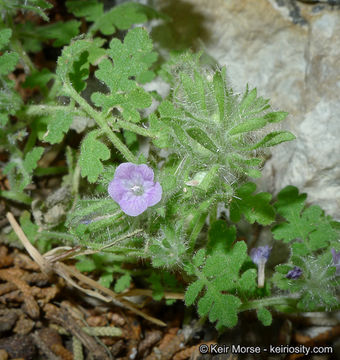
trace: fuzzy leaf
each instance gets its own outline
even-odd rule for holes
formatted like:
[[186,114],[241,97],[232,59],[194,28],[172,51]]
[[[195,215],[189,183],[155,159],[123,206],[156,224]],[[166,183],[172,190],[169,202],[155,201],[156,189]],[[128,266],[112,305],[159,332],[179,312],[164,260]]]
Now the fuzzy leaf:
[[128,32],[122,44],[120,40],[115,38],[110,43],[110,49],[107,51],[113,62],[108,59],[101,61],[99,65],[99,69],[95,73],[96,77],[107,85],[114,95],[118,91],[131,91],[137,87],[136,80],[138,83],[142,77],[143,79],[143,74],[148,73],[151,65],[157,58],[157,54],[151,51],[153,46],[147,32],[141,28],[136,28]]
[[107,288],[110,288],[110,286],[113,280],[113,274],[110,272],[105,272],[100,276],[99,281],[100,284]]
[[236,135],[238,134],[256,130],[263,128],[267,123],[266,119],[262,118],[253,118],[246,120],[240,124],[232,128],[229,132],[230,135]]
[[195,255],[193,259],[193,264],[197,267],[199,267],[204,264],[206,253],[204,249],[200,249]]
[[257,310],[257,314],[258,318],[262,323],[265,326],[270,326],[272,322],[272,316],[270,312],[266,308],[262,307]]
[[296,139],[296,138],[291,132],[287,131],[275,131],[267,135],[260,141],[258,143],[251,147],[251,149],[256,149],[262,147],[269,147],[277,145],[283,142],[290,141]]
[[[260,129],[267,125],[269,123],[275,123],[284,120],[288,113],[284,112],[273,112],[264,115],[261,117],[250,118],[245,120],[241,123],[233,127],[229,132],[230,135],[234,135]],[[274,139],[273,137],[265,137],[259,146],[263,147],[263,146],[267,147],[275,145],[279,143],[274,143]],[[281,138],[280,142],[292,140],[293,139],[289,138],[282,140],[284,135],[280,134]],[[279,137],[276,133],[275,141],[279,141]],[[286,132],[285,136],[288,136],[288,132]]]
[[216,146],[213,142],[204,131],[199,128],[190,128],[186,130],[188,134],[191,138],[195,140],[204,147],[212,152],[215,152],[215,154],[218,150]]
[[286,218],[287,222],[284,222],[274,227],[272,231],[275,239],[289,242],[295,239],[299,239],[306,240],[309,233],[315,229],[315,225],[309,222],[308,217],[304,216],[301,217],[302,210],[305,206],[306,194],[299,195],[296,187],[288,186],[278,194],[278,200],[275,206],[278,213]]
[[279,111],[275,112],[267,113],[264,117],[265,120],[270,123],[275,123],[283,121],[288,115],[288,113],[283,111]]
[[92,183],[96,181],[104,169],[101,161],[107,160],[110,156],[110,152],[107,146],[98,140],[97,139],[98,134],[99,136],[99,131],[93,130],[86,136],[81,145],[81,152],[79,160],[79,165],[81,169],[81,175],[88,178],[88,181]]
[[69,78],[75,90],[79,93],[85,89],[86,88],[86,84],[85,80],[87,80],[89,75],[89,64],[90,66],[88,59],[89,55],[88,51],[84,51],[80,56],[78,60],[73,63],[73,71],[69,74]]
[[255,88],[251,91],[249,93],[248,89],[248,85],[245,93],[239,105],[239,111],[241,112],[250,107],[255,101],[257,97],[257,89]]
[[32,244],[35,240],[38,233],[39,226],[32,222],[31,219],[31,214],[26,210],[24,210],[21,215],[20,218],[20,224],[25,234]]
[[234,226],[228,227],[224,220],[217,220],[211,224],[208,235],[209,239],[208,243],[207,248],[208,253],[225,253],[229,250],[236,239],[236,227]]
[[252,224],[256,221],[260,224],[264,225],[268,225],[272,223],[275,219],[275,215],[274,208],[270,204],[271,198],[272,198],[271,194],[264,192],[253,195],[253,193],[256,189],[256,185],[253,183],[247,183],[239,187],[230,205],[230,215],[232,221],[237,222],[241,219],[242,213],[248,221]]
[[239,113],[243,119],[243,117],[245,117],[252,116],[260,113],[268,108],[269,108],[269,100],[261,97],[257,97],[257,89],[255,88],[249,92],[248,86],[247,84],[246,90],[242,99],[238,107],[239,109]]
[[218,173],[220,169],[220,167],[218,164],[214,164],[210,169],[204,176],[202,180],[197,186],[197,188],[201,189],[206,192],[210,190],[214,185],[215,184],[219,177]]
[[217,296],[210,296],[206,295],[199,300],[198,305],[198,313],[202,316],[209,314],[209,321],[213,322],[217,321],[216,327],[221,328],[225,326],[230,327],[234,327],[237,323],[237,313],[238,309],[241,304],[240,299],[232,295],[220,294]]
[[17,53],[11,52],[5,52],[4,54],[0,56],[0,75],[6,75],[13,71],[14,70],[19,59],[19,55]]
[[133,122],[137,123],[141,120],[139,110],[149,107],[152,102],[152,96],[137,84],[153,79],[154,73],[148,69],[157,57],[156,53],[152,52],[152,42],[149,37],[147,32],[141,28],[137,28],[130,31],[126,36],[123,43],[116,38],[111,41],[110,48],[107,52],[113,61],[107,58],[102,60],[98,65],[98,69],[95,73],[97,79],[106,84],[112,93],[106,94],[96,92],[92,94],[91,99],[97,107],[101,107],[104,114],[108,114],[114,108],[118,109],[125,121]]
[[79,257],[77,262],[76,265],[77,270],[78,270],[81,272],[91,272],[95,270],[96,269],[96,265],[93,259],[94,258],[90,258],[83,256],[81,257]]
[[0,30],[0,49],[2,49],[7,45],[8,45],[10,39],[12,35],[12,30],[8,28],[7,28]]
[[200,280],[198,280],[191,284],[190,284],[186,291],[185,296],[185,304],[188,306],[192,305],[195,301],[198,295],[203,288],[204,286],[204,282]]
[[298,245],[298,243],[294,244],[294,253],[304,255],[310,251],[314,251],[326,247],[332,241],[336,240],[338,236],[337,232],[332,226],[331,218],[325,216],[321,208],[317,206],[311,206],[305,209],[306,194],[299,194],[297,188],[292,186],[286,186],[278,195],[278,200],[275,205],[277,212],[288,221],[282,222],[274,227],[272,231],[275,239],[287,242],[297,239],[303,240],[305,243]]
[[49,117],[47,128],[48,130],[43,139],[48,142],[52,144],[58,143],[62,140],[65,133],[67,133],[73,120],[72,114],[62,110],[59,110],[54,114]]
[[37,71],[27,76],[25,82],[23,83],[23,87],[26,88],[31,88],[38,87],[41,89],[45,88],[48,82],[56,76],[46,68],[44,68],[40,71]]
[[17,180],[12,184],[13,191],[22,192],[27,185],[31,183],[32,175],[33,175],[33,171],[37,166],[37,164],[42,155],[44,151],[44,147],[34,147],[31,151],[27,153],[23,161],[17,159],[7,164],[4,169],[4,173],[11,177],[10,173],[14,174],[17,170],[21,176],[16,176]]
[[255,290],[257,286],[256,280],[257,276],[255,269],[249,269],[243,273],[237,285],[240,292],[242,292],[246,294],[252,294]]
[[96,12],[96,18],[92,17],[90,21],[94,21],[94,24],[90,27],[90,32],[93,33],[99,30],[105,35],[111,35],[115,33],[117,29],[124,30],[128,30],[132,25],[145,22],[149,19],[158,18],[165,18],[160,13],[149,7],[141,4],[131,2],[129,3],[121,4],[104,13],[102,11],[99,17],[99,7],[92,7]]
[[67,81],[69,73],[72,73],[74,70],[73,64],[77,61],[83,52],[88,51],[90,55],[92,52],[96,51],[101,47],[103,43],[103,39],[95,38],[96,39],[84,38],[86,39],[77,40],[71,43],[70,45],[63,48],[62,55],[58,59],[56,73],[59,78],[63,82]]
[[55,39],[52,45],[55,47],[60,47],[66,45],[70,43],[71,39],[78,35],[81,22],[74,20],[63,22],[58,22],[48,25],[42,26],[36,29],[37,36],[40,36],[44,40]]
[[217,101],[219,112],[219,116],[220,122],[223,122],[225,114],[225,92],[226,94],[225,87],[225,67],[223,67],[222,72],[217,72],[214,74],[213,81],[215,96]]
[[92,22],[99,18],[103,13],[103,3],[98,2],[98,0],[86,0],[88,1],[80,0],[69,0],[67,1],[66,2],[66,6],[69,12],[73,13],[75,16],[80,17],[85,17],[85,20],[88,21]]
[[44,151],[44,148],[42,147],[35,147],[26,155],[24,160],[23,165],[24,168],[27,173],[31,174],[36,167],[37,167],[37,163],[40,159]]
[[114,291],[118,293],[119,293],[125,290],[130,286],[132,279],[130,274],[125,274],[119,278],[116,282],[114,287]]
[[140,115],[137,109],[141,109],[149,107],[152,103],[152,99],[151,95],[141,88],[137,88],[124,95],[120,94],[110,95],[105,95],[101,93],[97,92],[92,94],[91,99],[96,105],[102,107],[104,113],[111,111],[115,107],[119,107],[122,111],[122,115],[125,120],[133,122],[138,122],[141,120]]
[[181,82],[190,102],[197,105],[204,110],[206,110],[205,97],[204,90],[204,86],[202,77],[196,72],[195,71],[194,78],[193,80],[189,75],[185,74],[187,73],[182,73],[180,74]]
[[[14,115],[20,108],[22,104],[22,99],[20,95],[14,88],[14,82],[5,77],[1,78],[3,86],[0,92],[0,125],[5,126],[8,121],[9,115]],[[2,138],[6,134],[2,134],[0,128],[0,141],[3,141]]]
[[[240,275],[239,273],[242,266],[247,257],[247,245],[242,241],[236,243],[230,251],[225,254],[219,253],[215,253],[211,256],[205,257],[205,252],[203,248],[197,252],[189,269],[191,274],[197,275],[197,280],[188,287],[185,296],[186,305],[192,305],[201,292],[203,292],[197,303],[198,312],[200,316],[204,316],[208,315],[211,322],[217,322],[217,328],[221,328],[224,326],[232,327],[236,325],[237,319],[238,308],[241,304],[240,299],[234,295],[239,289]],[[247,285],[255,281],[254,275],[251,273],[244,277],[243,284]],[[228,290],[228,294],[224,293]]]
[[37,14],[41,17],[46,21],[50,21],[49,20],[48,16],[44,13],[44,10],[49,9],[54,6],[45,0],[24,0],[26,1],[18,0],[12,0],[10,1],[5,1],[1,2],[0,6],[0,10],[6,10],[12,12],[12,14],[15,14],[18,10],[25,11],[25,10],[30,11]]
[[159,107],[158,110],[160,114],[161,118],[169,119],[173,120],[177,120],[181,122],[183,117],[183,111],[182,111],[179,109],[175,108],[174,104],[173,104],[169,101],[166,100],[162,102]]
[[160,148],[165,148],[170,146],[171,144],[170,132],[171,130],[164,122],[157,118],[157,117],[154,113],[149,116],[149,120],[150,128],[156,135],[156,138],[152,140],[155,146],[159,147]]

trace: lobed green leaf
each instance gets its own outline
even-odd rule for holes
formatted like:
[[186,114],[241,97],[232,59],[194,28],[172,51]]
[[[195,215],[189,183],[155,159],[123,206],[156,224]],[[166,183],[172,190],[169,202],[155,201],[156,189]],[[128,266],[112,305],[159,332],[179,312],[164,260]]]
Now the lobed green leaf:
[[92,131],[86,136],[81,145],[81,152],[79,160],[79,164],[81,171],[81,175],[88,178],[88,181],[92,183],[96,181],[101,173],[103,172],[103,168],[102,161],[108,160],[110,156],[110,151],[106,145],[105,145],[97,139],[100,133],[98,130]]
[[63,110],[59,110],[52,114],[48,117],[47,133],[43,136],[43,140],[53,144],[61,142],[65,133],[67,133],[73,120],[73,114]]
[[310,252],[326,247],[331,242],[336,240],[338,236],[337,232],[332,226],[331,218],[325,216],[321,208],[317,206],[311,206],[307,208],[305,203],[306,199],[306,194],[299,194],[297,188],[292,186],[288,186],[278,193],[278,199],[275,205],[278,213],[287,220],[280,223],[273,227],[272,231],[275,239],[290,242],[294,240],[301,240],[305,243],[297,243],[293,244],[293,250],[295,254],[305,255]]
[[258,309],[257,310],[257,316],[260,321],[261,321],[264,326],[270,326],[272,323],[272,316],[270,312],[270,311],[263,307]]
[[272,197],[271,194],[264,192],[253,195],[253,193],[256,189],[256,185],[253,183],[246,183],[237,189],[235,196],[232,201],[230,205],[230,216],[232,221],[237,222],[241,219],[242,213],[248,221],[252,224],[256,221],[260,224],[265,225],[269,225],[274,221],[275,217],[275,213],[274,209],[270,203]]
[[0,56],[0,76],[2,75],[6,75],[13,71],[15,68],[19,59],[19,55],[17,53],[11,52],[5,52],[4,54]]
[[0,29],[0,49],[2,49],[7,45],[9,44],[9,41],[12,35],[12,30],[10,28]]

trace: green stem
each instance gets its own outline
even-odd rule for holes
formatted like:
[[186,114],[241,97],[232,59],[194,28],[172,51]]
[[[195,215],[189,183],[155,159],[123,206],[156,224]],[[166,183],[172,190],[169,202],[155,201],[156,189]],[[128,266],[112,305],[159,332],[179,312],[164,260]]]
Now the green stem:
[[128,162],[137,163],[137,159],[125,145],[112,131],[107,123],[107,120],[98,112],[89,105],[76,91],[69,83],[65,82],[64,87],[65,92],[81,106],[86,113],[92,117],[110,140],[112,143],[125,158]]
[[72,186],[73,204],[71,210],[72,213],[75,209],[79,198],[79,190],[80,176],[81,170],[79,165],[79,161],[77,160],[76,166],[75,166],[72,178]]
[[32,73],[36,70],[35,66],[25,51],[20,40],[15,28],[12,16],[8,15],[7,16],[7,21],[8,25],[12,30],[12,37],[10,42],[10,46],[13,51],[17,52],[22,62],[23,62],[24,68],[25,73]]
[[53,101],[55,101],[56,96],[57,98],[58,93],[60,90],[62,86],[61,82],[60,81],[57,77],[54,77],[54,80],[52,85],[47,96],[47,99]]
[[33,149],[34,146],[36,142],[37,136],[36,132],[32,130],[26,142],[24,150],[24,154],[26,154]]
[[213,197],[201,204],[198,210],[194,216],[194,220],[191,222],[195,224],[193,225],[191,233],[188,240],[189,244],[189,252],[192,253],[194,249],[198,236],[200,233],[205,223],[206,218],[208,214],[208,210],[211,205],[215,202],[215,198]]
[[261,308],[262,307],[280,306],[284,306],[292,308],[296,308],[297,303],[299,300],[299,294],[293,294],[289,296],[284,296],[272,297],[254,300],[248,301],[244,303],[240,306],[239,311],[243,311]]
[[38,236],[39,238],[43,238],[42,237],[50,239],[56,239],[66,241],[64,240],[69,240],[72,242],[73,242],[78,239],[73,235],[67,233],[52,231],[44,230],[40,232],[39,231]]
[[76,204],[76,200],[78,197],[79,188],[80,176],[80,167],[78,161],[77,162],[76,167],[75,167],[73,176],[72,181],[72,191],[74,195],[75,198],[74,201]]
[[209,224],[211,227],[211,224],[217,220],[217,211],[218,203],[216,202],[213,206],[212,204],[209,214]]
[[33,63],[30,58],[27,54],[23,48],[21,43],[18,39],[13,36],[11,42],[11,49],[19,54],[19,56],[24,66],[24,70],[26,74],[28,73],[32,73],[36,71],[36,69]]
[[118,119],[115,119],[115,124],[124,129],[143,136],[152,138],[156,138],[156,135],[149,130],[141,127],[137,125]]
[[71,112],[80,116],[85,114],[82,111],[77,109],[72,106],[57,106],[47,105],[43,104],[45,105],[28,105],[24,111],[25,115],[30,116],[37,116],[41,115],[52,114],[60,110]]

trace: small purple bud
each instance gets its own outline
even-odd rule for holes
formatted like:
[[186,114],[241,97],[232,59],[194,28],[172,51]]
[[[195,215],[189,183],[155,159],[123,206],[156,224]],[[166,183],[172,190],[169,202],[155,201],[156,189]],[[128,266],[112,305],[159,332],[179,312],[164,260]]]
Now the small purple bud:
[[257,248],[253,248],[250,252],[250,256],[252,260],[256,265],[265,264],[267,261],[271,252],[272,248],[267,245],[265,246],[259,247]]
[[291,279],[298,279],[302,274],[302,269],[300,267],[296,266],[294,268],[287,273],[286,278]]
[[260,288],[264,287],[265,277],[265,264],[267,261],[269,257],[272,248],[267,245],[262,247],[254,248],[250,251],[250,256],[253,262],[257,265],[258,269],[258,287]]
[[338,253],[333,247],[331,250],[333,258],[333,264],[336,268],[336,275],[340,275],[340,250]]
[[137,216],[144,212],[147,208],[155,205],[161,200],[162,194],[162,188],[159,182],[154,183],[154,171],[145,164],[139,165],[127,162],[129,163],[123,163],[118,166],[115,172],[114,178],[110,183],[108,187],[108,193],[120,206],[123,212],[131,216]]

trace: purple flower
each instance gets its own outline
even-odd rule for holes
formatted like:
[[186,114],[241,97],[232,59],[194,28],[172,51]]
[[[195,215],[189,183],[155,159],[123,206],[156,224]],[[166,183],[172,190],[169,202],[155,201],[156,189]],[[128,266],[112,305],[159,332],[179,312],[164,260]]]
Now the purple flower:
[[340,275],[340,250],[338,253],[333,247],[331,250],[333,258],[333,264],[336,268],[336,275]]
[[156,204],[161,200],[162,194],[162,188],[160,184],[154,182],[154,171],[145,164],[139,165],[131,163],[122,163],[117,168],[115,172],[114,178],[110,183],[108,187],[108,193],[120,206],[123,212],[131,216],[137,216],[144,212],[147,208]]
[[302,274],[302,269],[300,267],[296,266],[294,268],[287,273],[286,278],[291,279],[298,279]]
[[251,249],[250,256],[253,262],[257,265],[264,264],[266,263],[268,259],[272,248],[267,245],[265,246]]

